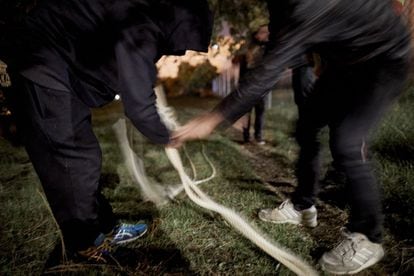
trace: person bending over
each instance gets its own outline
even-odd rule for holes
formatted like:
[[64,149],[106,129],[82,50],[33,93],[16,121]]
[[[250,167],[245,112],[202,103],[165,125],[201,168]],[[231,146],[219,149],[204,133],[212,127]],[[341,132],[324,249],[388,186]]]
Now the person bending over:
[[25,147],[39,177],[54,216],[62,232],[66,248],[77,255],[97,260],[107,251],[108,240],[110,246],[130,241],[142,235],[148,229],[145,224],[117,225],[110,204],[100,192],[101,150],[92,129],[90,109],[110,103],[116,94],[120,94],[124,105],[125,112],[136,128],[154,143],[166,145],[170,140],[170,133],[161,121],[156,109],[153,88],[157,73],[154,63],[164,54],[181,55],[187,50],[206,51],[210,40],[212,19],[207,2],[203,0],[180,0],[138,1],[122,0],[116,1],[94,0],[83,1],[71,0],[59,1],[45,0],[40,2],[31,10],[20,29],[8,32],[10,39],[0,40],[10,42],[2,48],[0,57],[18,77],[13,80],[15,87],[15,111]]

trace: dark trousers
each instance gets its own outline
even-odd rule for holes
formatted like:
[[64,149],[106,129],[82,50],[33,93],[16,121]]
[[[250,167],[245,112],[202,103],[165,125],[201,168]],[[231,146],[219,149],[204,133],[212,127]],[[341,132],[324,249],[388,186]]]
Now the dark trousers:
[[341,171],[345,173],[347,179],[345,195],[350,206],[350,215],[347,227],[350,231],[364,233],[372,242],[380,242],[382,238],[382,217],[380,192],[369,161],[366,152],[369,134],[387,109],[401,92],[407,75],[407,67],[405,62],[394,62],[383,60],[378,60],[365,63],[364,65],[352,66],[345,68],[327,68],[316,82],[312,93],[299,106],[299,116],[296,133],[298,143],[300,147],[300,154],[297,165],[298,186],[292,198],[296,208],[301,209],[308,208],[315,203],[318,187],[320,164],[320,144],[318,135],[323,127],[328,126],[329,130],[329,145],[335,163]]
[[313,87],[316,80],[316,77],[313,71],[313,67],[309,64],[306,64],[292,69],[292,87],[294,94],[294,100],[297,106],[303,105],[306,100],[313,91]]
[[39,177],[48,201],[55,217],[62,231],[66,247],[70,250],[80,250],[92,245],[99,233],[108,233],[115,226],[115,221],[111,206],[101,194],[99,184],[101,165],[101,151],[97,140],[92,130],[90,109],[77,98],[74,92],[54,90],[39,86],[28,80],[21,78],[18,82],[15,103],[19,129],[28,154]]
[[[265,114],[265,106],[266,102],[265,98],[262,98],[254,107],[255,118],[254,125],[254,138],[258,141],[262,140],[263,138],[263,133]],[[245,142],[248,142],[250,139],[251,117],[251,113],[253,112],[249,112],[246,116],[248,116],[247,118],[246,125],[243,125],[243,138]]]

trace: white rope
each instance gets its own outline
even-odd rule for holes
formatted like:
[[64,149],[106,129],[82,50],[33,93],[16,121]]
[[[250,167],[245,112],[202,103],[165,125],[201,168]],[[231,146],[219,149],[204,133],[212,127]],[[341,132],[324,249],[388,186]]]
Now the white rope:
[[192,162],[187,150],[186,149],[185,145],[183,145],[183,149],[186,157],[190,162],[190,166],[192,170],[192,172],[193,180],[197,179],[197,173],[194,163]]
[[[186,193],[193,202],[202,207],[220,214],[223,218],[242,234],[275,259],[297,274],[306,276],[311,275],[317,275],[317,272],[303,260],[294,254],[276,243],[273,243],[266,239],[259,231],[255,229],[236,212],[222,205],[217,203],[210,198],[203,191],[197,187],[196,183],[192,181],[185,171],[178,150],[166,146],[165,150],[170,162],[177,171],[179,175]],[[156,88],[157,100],[157,107],[159,114],[166,126],[173,130],[177,128],[178,124],[175,118],[175,115],[172,109],[167,107],[165,95],[160,87]]]
[[[184,189],[183,184],[161,185],[150,181],[146,174],[143,161],[135,153],[132,149],[128,137],[126,123],[125,119],[119,119],[112,127],[116,135],[124,160],[126,166],[130,174],[139,186],[145,200],[149,200],[158,206],[164,205],[181,193]],[[194,181],[195,185],[199,185],[213,179],[216,175],[216,169],[205,153],[204,148],[202,148],[202,153],[206,161],[209,165],[213,173],[207,178],[196,181]],[[194,163],[189,158],[190,165]]]
[[129,172],[133,177],[136,181],[140,188],[143,194],[145,199],[151,201],[157,205],[162,205],[168,202],[168,196],[166,192],[161,185],[150,182],[145,172],[143,162],[134,152],[131,148],[127,136],[127,131],[126,126],[125,119],[119,119],[112,127],[117,137],[126,166]]
[[[211,161],[206,154],[203,146],[202,150],[202,154],[204,158],[209,165],[212,170],[212,174],[208,177],[197,181],[196,182],[194,178],[193,182],[195,185],[199,185],[201,184],[209,181],[216,177],[217,172],[215,167]],[[184,190],[184,185],[180,184],[174,189],[173,189],[169,187],[168,190],[168,196],[172,199],[174,198]],[[192,165],[192,162],[186,151],[185,150],[188,159]],[[192,167],[194,167],[193,164]]]
[[265,238],[259,231],[255,229],[235,212],[228,208],[213,201],[195,185],[185,172],[181,160],[178,150],[166,147],[165,150],[168,157],[171,163],[178,172],[183,184],[185,190],[190,199],[198,205],[209,210],[216,212],[223,216],[229,223],[246,237],[267,253],[298,275],[317,275],[317,272],[303,260],[275,243],[272,243]]
[[[180,193],[184,189],[191,200],[198,205],[204,208],[218,213],[230,224],[242,234],[275,259],[297,274],[306,276],[311,275],[317,275],[317,272],[303,260],[291,252],[277,244],[269,241],[256,229],[255,229],[238,214],[234,211],[222,205],[215,202],[196,185],[206,182],[216,176],[216,172],[215,168],[203,151],[203,155],[213,170],[212,176],[200,181],[193,181],[186,173],[179,154],[177,150],[166,146],[165,150],[170,162],[177,171],[182,182],[182,188],[177,188],[173,189],[170,187],[164,190],[158,185],[151,184],[146,176],[142,161],[133,152],[129,144],[126,134],[125,120],[120,119],[114,127],[118,139],[129,170],[139,184],[144,194],[152,201],[158,205],[165,203],[166,197],[174,196]],[[166,101],[157,92],[157,107],[161,118],[170,129],[175,129],[178,125],[171,108],[166,107]]]

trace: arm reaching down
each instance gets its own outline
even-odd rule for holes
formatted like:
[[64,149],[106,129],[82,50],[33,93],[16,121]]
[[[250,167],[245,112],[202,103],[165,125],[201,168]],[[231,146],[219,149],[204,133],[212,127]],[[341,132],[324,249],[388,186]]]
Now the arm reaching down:
[[119,71],[119,88],[121,92],[121,96],[124,106],[126,116],[130,119],[136,128],[145,136],[153,142],[159,144],[167,144],[170,139],[170,134],[167,128],[162,122],[155,105],[156,100],[156,96],[153,90],[153,85],[156,78],[156,69],[154,63],[157,53],[156,43],[152,41],[145,41],[138,47],[124,39],[116,48],[116,53]]
[[202,115],[190,121],[185,125],[181,127],[174,132],[173,131],[172,138],[170,144],[171,147],[179,147],[186,141],[192,140],[203,139],[207,138],[221,122],[223,122],[224,118],[221,113],[215,111]]

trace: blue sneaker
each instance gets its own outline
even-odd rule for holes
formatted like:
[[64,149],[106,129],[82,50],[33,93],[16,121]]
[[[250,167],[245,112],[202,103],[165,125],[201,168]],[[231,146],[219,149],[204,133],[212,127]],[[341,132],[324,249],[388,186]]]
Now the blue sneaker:
[[115,228],[113,232],[112,244],[116,245],[123,244],[133,241],[141,237],[147,232],[148,228],[149,227],[145,224],[141,223],[135,224],[130,224],[122,223],[116,227]]

